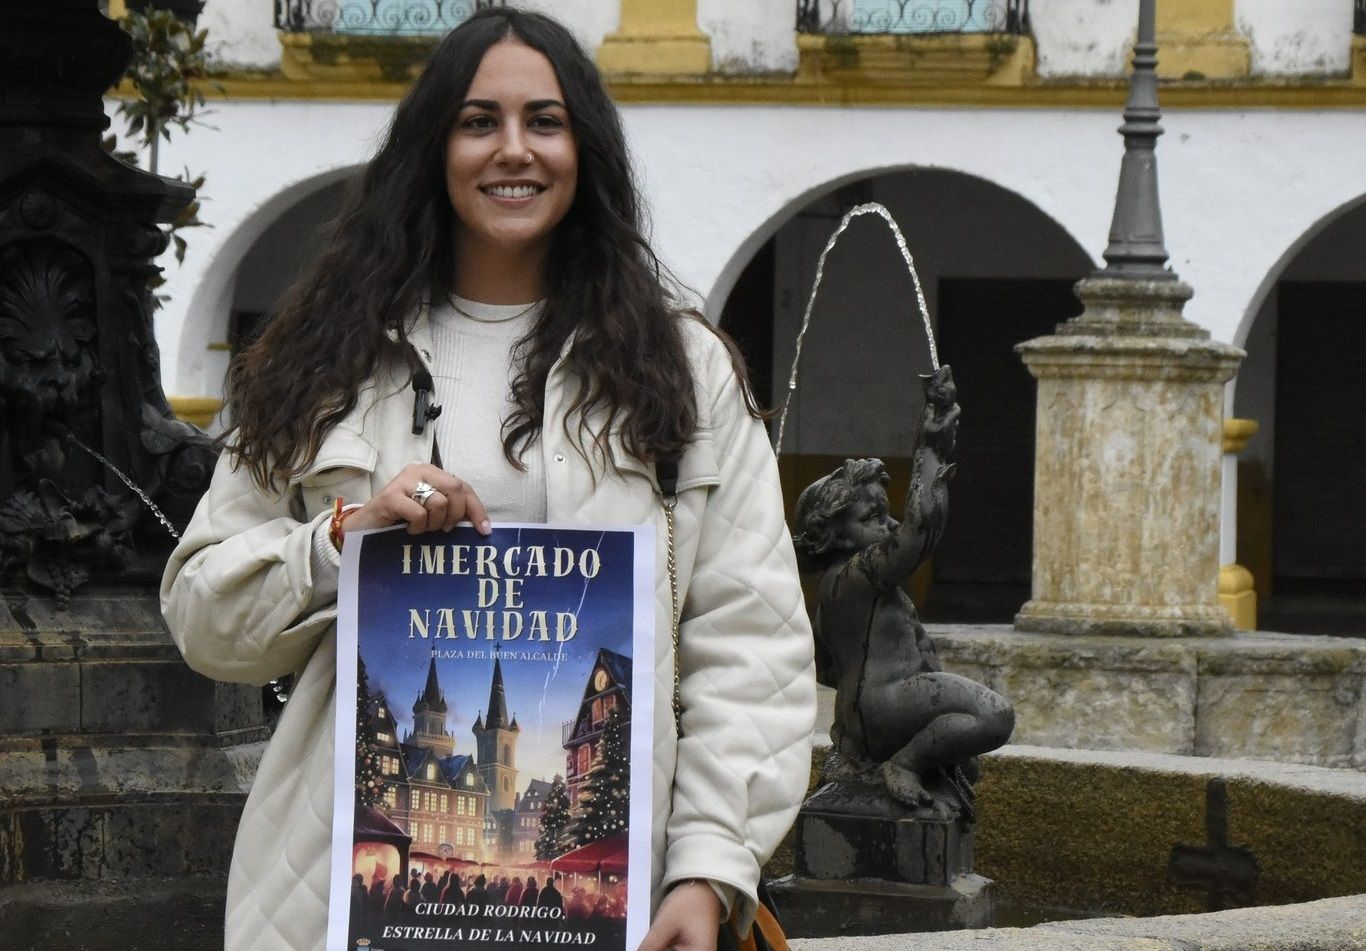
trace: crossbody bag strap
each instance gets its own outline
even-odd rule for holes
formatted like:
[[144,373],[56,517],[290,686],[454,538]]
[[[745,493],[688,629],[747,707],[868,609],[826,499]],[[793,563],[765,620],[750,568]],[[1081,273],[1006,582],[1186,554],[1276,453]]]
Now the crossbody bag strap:
[[657,481],[660,489],[661,502],[665,515],[667,538],[667,557],[666,561],[671,597],[671,630],[673,654],[673,682],[672,705],[677,736],[682,737],[680,677],[680,610],[679,606],[675,535],[675,513],[679,467],[678,457],[658,459],[655,464]]

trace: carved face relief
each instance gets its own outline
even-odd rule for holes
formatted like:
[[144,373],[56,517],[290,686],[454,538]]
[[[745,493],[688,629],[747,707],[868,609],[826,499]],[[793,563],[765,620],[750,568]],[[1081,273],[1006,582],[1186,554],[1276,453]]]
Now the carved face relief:
[[65,416],[75,410],[98,380],[95,358],[94,296],[89,261],[72,249],[49,239],[0,247],[0,399],[10,412],[18,410],[45,416]]

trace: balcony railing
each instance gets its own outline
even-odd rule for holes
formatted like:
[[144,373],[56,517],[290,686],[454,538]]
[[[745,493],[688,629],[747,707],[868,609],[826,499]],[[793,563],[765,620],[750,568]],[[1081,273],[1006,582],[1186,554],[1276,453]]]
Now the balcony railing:
[[407,36],[428,36],[444,34],[465,20],[476,10],[502,5],[503,0],[275,0],[275,27],[286,32],[326,32],[344,34]]
[[[1023,34],[1029,33],[1028,0],[797,0],[797,32],[832,35],[875,34],[931,34],[986,33]],[[1355,0],[1359,5],[1366,0]]]

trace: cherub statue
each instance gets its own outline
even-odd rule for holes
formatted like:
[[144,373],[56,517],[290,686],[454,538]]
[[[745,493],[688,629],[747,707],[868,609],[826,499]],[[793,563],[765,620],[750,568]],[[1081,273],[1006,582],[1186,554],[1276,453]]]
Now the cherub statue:
[[804,569],[821,571],[814,615],[818,680],[837,689],[832,752],[824,767],[823,780],[868,793],[881,789],[916,814],[946,818],[960,814],[971,820],[977,756],[1005,744],[1014,726],[1011,704],[990,689],[966,678],[943,672],[935,650],[903,585],[930,554],[943,533],[960,411],[950,368],[946,364],[933,374],[921,377],[927,399],[914,453],[910,487],[901,524],[888,515],[887,472],[880,459],[847,460],[840,468],[809,486],[798,499],[794,542]]

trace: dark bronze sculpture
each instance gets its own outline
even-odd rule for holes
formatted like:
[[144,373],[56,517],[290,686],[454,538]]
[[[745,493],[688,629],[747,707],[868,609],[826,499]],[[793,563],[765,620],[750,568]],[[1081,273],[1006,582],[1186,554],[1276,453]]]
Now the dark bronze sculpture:
[[813,797],[825,809],[971,820],[977,756],[1005,744],[1015,723],[1012,708],[1002,697],[979,683],[945,672],[903,585],[933,550],[944,529],[960,410],[949,366],[922,378],[927,400],[914,452],[910,490],[901,524],[889,517],[886,490],[888,475],[880,459],[851,460],[805,489],[798,501],[795,543],[805,568],[821,571],[814,618],[819,682],[837,689],[832,750],[823,769],[824,788]]
[[149,280],[168,238],[160,226],[194,197],[190,187],[127,166],[102,149],[103,95],[134,53],[129,37],[90,0],[46,0],[7,5],[0,33],[0,687],[0,947],[83,948],[90,951],[163,946],[192,951],[220,948],[227,866],[244,797],[242,781],[267,735],[258,687],[211,683],[185,667],[161,620],[156,587],[172,538],[137,492],[144,491],[172,523],[189,517],[216,460],[211,439],[173,416],[161,389]]
[[16,8],[0,40],[0,243],[0,555],[0,576],[20,571],[67,604],[74,590],[95,576],[110,577],[128,569],[156,571],[171,539],[116,468],[175,520],[187,520],[211,473],[217,452],[204,434],[174,418],[161,389],[148,278],[158,270],[151,261],[168,243],[159,226],[193,197],[190,187],[127,167],[101,148],[99,131],[107,124],[100,96],[118,77],[132,50],[128,38],[89,3],[57,0]]

